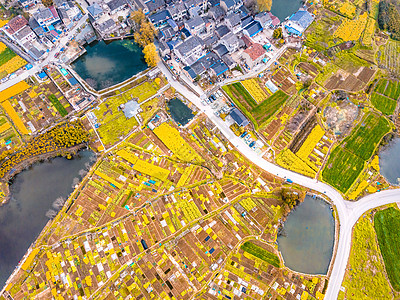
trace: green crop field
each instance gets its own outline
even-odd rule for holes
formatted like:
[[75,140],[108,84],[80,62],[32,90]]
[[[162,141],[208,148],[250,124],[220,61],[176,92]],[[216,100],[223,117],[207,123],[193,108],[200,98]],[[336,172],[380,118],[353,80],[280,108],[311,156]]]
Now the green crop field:
[[62,105],[56,96],[52,94],[48,98],[52,104],[53,104],[56,109],[60,114],[63,117],[67,115],[68,113],[64,106]]
[[332,152],[322,173],[323,179],[335,187],[342,192],[346,192],[357,178],[361,171],[363,170],[365,162],[370,159],[383,136],[390,131],[390,126],[388,121],[384,117],[380,117],[373,113],[367,114],[353,130],[351,134],[345,139]]
[[15,54],[10,48],[6,48],[5,50],[0,53],[0,66],[6,63],[7,62],[15,56],[16,56],[16,52]]
[[400,95],[400,86],[399,82],[388,81],[388,82],[384,95],[391,98],[395,100],[397,100]]
[[289,96],[280,90],[275,93],[259,104],[256,103],[256,102],[243,86],[240,82],[229,85],[221,87],[235,104],[246,116],[254,125],[256,129],[263,126],[274,113],[285,103]]
[[381,94],[384,94],[386,88],[387,82],[386,80],[379,80],[379,81],[376,86],[375,88],[375,92],[377,92]]
[[255,244],[249,241],[244,243],[241,247],[242,250],[249,253],[254,256],[278,268],[280,267],[280,261],[278,257],[274,254]]
[[393,208],[390,208],[377,212],[374,217],[374,225],[377,236],[379,246],[385,265],[386,271],[392,286],[396,291],[400,291],[400,247],[399,249],[400,241],[400,210]]
[[375,92],[376,92],[383,95],[395,100],[399,99],[400,93],[400,83],[398,82],[391,81],[384,79],[380,79],[375,88]]
[[390,125],[385,117],[380,117],[372,113],[368,113],[357,126],[353,129],[352,134],[343,141],[347,150],[352,152],[365,160],[367,160],[371,157],[375,150],[382,137],[390,131]]
[[342,192],[346,192],[350,187],[364,168],[364,160],[352,153],[343,149],[340,145],[334,149],[329,157],[328,161],[322,173],[323,179]]
[[396,299],[393,294],[389,282],[386,277],[384,263],[379,253],[379,248],[372,220],[373,218],[369,212],[362,216],[354,226],[351,251],[348,263],[348,267],[342,285],[345,288],[340,292],[338,300],[349,299],[374,299],[385,300]]
[[375,108],[387,115],[392,115],[396,107],[397,103],[396,101],[392,99],[374,92],[371,97],[371,101]]

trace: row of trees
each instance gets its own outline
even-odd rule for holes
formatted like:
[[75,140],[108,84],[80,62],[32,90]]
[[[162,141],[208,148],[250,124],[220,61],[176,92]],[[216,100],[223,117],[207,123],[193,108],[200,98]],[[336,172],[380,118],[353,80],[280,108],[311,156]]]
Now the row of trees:
[[383,30],[390,32],[393,39],[400,40],[400,15],[395,5],[391,3],[387,0],[384,0],[379,3],[379,7],[378,22],[380,29]]
[[81,144],[89,141],[89,135],[80,121],[77,121],[60,125],[59,125],[44,133],[34,138],[24,147],[20,150],[14,153],[8,155],[8,157],[2,157],[2,161],[0,165],[0,178],[4,177],[5,174],[22,162],[27,159],[50,152],[67,149],[74,146]]
[[137,10],[132,13],[131,18],[135,22],[134,35],[134,41],[142,47],[146,63],[151,67],[155,67],[159,61],[159,57],[156,48],[154,44],[154,40],[157,33],[157,31],[151,23],[146,19],[145,15],[142,10]]

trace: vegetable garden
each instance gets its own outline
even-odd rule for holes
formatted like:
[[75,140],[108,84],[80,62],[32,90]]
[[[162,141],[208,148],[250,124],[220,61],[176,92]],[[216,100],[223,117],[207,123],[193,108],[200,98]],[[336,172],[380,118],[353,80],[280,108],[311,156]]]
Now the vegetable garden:
[[24,59],[19,56],[9,48],[7,46],[0,42],[0,78],[2,78],[12,73],[17,70],[23,66],[27,63]]
[[274,254],[255,244],[249,241],[246,241],[241,247],[242,250],[274,266],[278,268],[280,267],[280,261],[278,257]]
[[279,90],[265,100],[258,104],[244,86],[239,82],[233,84],[222,87],[223,89],[236,105],[250,120],[254,125],[256,129],[265,125],[269,119],[273,116],[286,101],[290,97],[282,91]]

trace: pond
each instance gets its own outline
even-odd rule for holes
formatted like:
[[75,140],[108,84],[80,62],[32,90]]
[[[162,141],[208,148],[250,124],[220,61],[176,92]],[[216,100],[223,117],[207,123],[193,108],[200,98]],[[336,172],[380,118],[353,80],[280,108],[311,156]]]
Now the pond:
[[174,98],[170,100],[169,100],[167,104],[168,109],[171,116],[178,125],[180,125],[185,126],[194,116],[193,111],[184,103],[179,99],[178,98]]
[[398,136],[389,142],[389,143],[379,154],[379,159],[380,171],[382,175],[386,178],[389,183],[395,185],[399,185],[400,181],[400,138]]
[[92,87],[97,90],[104,89],[128,79],[131,77],[147,68],[141,48],[132,40],[127,39],[125,40],[118,40],[110,42],[99,41],[91,44],[85,47],[87,52],[72,63],[71,66],[79,75],[83,79]]
[[331,210],[331,206],[320,198],[314,198],[310,195],[307,195],[303,203],[299,204],[288,216],[281,233],[278,237],[278,248],[282,255],[286,266],[292,270],[302,273],[311,274],[326,274],[332,257],[335,234],[335,222]]
[[63,157],[59,157],[43,162],[37,163],[28,169],[23,171],[15,176],[10,186],[11,200],[7,203],[0,207],[0,290],[30,246],[35,240],[48,221],[50,210],[56,211],[55,204],[55,200],[59,197],[67,198],[69,194],[73,191],[72,184],[79,182],[82,178],[83,173],[93,162],[96,156],[92,151],[84,150],[80,150],[74,158],[69,160]]
[[303,1],[299,0],[272,0],[272,6],[271,10],[272,14],[279,18],[280,22],[284,21],[286,17],[289,17],[299,9],[303,3]]

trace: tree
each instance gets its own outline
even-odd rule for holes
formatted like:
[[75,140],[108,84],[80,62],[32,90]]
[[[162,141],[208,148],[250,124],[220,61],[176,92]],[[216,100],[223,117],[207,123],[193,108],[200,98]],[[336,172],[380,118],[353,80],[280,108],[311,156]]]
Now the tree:
[[141,46],[143,48],[147,45],[154,42],[153,41],[157,31],[156,30],[152,24],[148,22],[143,22],[139,30],[134,33],[134,38],[135,42]]
[[270,11],[272,6],[272,0],[257,0],[258,11]]
[[53,0],[42,0],[43,5],[47,7],[49,7],[53,5]]
[[276,29],[273,31],[273,37],[274,39],[278,39],[282,38],[282,28],[280,27]]
[[145,15],[142,10],[137,10],[133,12],[130,18],[139,26],[144,22],[146,18],[145,19]]
[[160,60],[155,46],[154,43],[149,43],[151,44],[146,45],[143,50],[145,60],[148,65],[148,66],[153,67],[157,66],[157,65],[159,61]]
[[282,188],[280,192],[280,195],[285,204],[287,204],[290,209],[291,209],[295,206],[296,206],[299,199],[299,195],[298,193],[286,188]]

